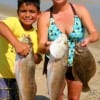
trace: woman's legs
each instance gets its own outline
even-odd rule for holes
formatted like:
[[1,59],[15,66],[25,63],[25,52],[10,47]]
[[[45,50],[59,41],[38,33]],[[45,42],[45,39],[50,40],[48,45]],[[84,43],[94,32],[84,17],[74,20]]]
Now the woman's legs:
[[68,92],[68,100],[79,100],[80,99],[80,95],[82,90],[82,83],[79,81],[75,81],[75,80],[72,73],[72,67],[69,67],[66,74],[66,79]]
[[79,81],[67,80],[68,92],[68,100],[79,100],[80,99],[80,95],[82,90],[82,83]]
[[[82,83],[79,81],[66,80],[67,82],[68,96],[68,100],[80,100],[80,96],[82,89]],[[66,84],[66,82],[62,82],[62,87],[59,95],[58,100],[63,100],[63,94]]]

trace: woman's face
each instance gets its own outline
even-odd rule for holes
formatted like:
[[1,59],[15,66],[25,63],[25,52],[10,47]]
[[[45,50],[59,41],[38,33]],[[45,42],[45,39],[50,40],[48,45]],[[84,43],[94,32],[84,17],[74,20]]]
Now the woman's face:
[[34,4],[30,3],[30,4],[23,3],[19,9],[18,11],[18,15],[19,19],[22,24],[24,28],[32,27],[32,25],[37,19],[39,12],[37,8]]

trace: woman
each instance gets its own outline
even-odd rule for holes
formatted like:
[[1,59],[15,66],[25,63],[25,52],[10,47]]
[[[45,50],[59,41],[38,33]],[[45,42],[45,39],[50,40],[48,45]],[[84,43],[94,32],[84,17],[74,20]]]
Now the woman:
[[[94,42],[98,40],[98,34],[96,29],[94,25],[91,17],[88,11],[84,6],[76,4],[72,4],[67,1],[69,0],[52,0],[53,2],[53,6],[49,9],[41,14],[41,15],[38,22],[38,26],[39,44],[39,48],[40,52],[45,54],[49,53],[49,49],[51,41],[54,41],[59,35],[63,33],[67,35],[68,39],[69,50],[68,59],[68,65],[69,69],[66,73],[66,77],[65,75],[67,86],[68,84],[68,100],[78,100],[80,99],[80,95],[82,90],[82,83],[79,81],[75,81],[72,74],[71,69],[72,71],[73,60],[75,45],[76,42],[82,42],[82,46],[87,46],[89,43]],[[45,56],[45,60],[44,73],[46,73],[46,69],[47,63],[49,59],[48,56]],[[89,35],[87,36],[89,37],[84,38],[85,30],[86,29]],[[61,94],[58,98],[58,100],[63,100],[62,96]],[[62,92],[61,93],[62,95]]]

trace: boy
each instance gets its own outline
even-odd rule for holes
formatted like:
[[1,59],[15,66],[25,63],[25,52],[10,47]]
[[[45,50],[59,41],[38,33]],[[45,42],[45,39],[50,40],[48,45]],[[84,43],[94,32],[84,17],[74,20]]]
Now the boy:
[[[27,35],[30,36],[31,39],[33,43],[34,53],[35,63],[39,63],[41,61],[41,57],[39,56],[38,55],[37,51],[38,47],[37,42],[37,33],[33,26],[32,25],[37,19],[39,15],[40,5],[40,1],[38,0],[18,0],[18,8],[17,10],[18,18],[14,17],[8,17],[7,19],[3,20],[3,24],[4,22],[11,30],[15,36],[16,38],[20,40],[20,39],[24,37],[23,36]],[[4,39],[5,38],[0,37],[0,49],[1,47],[0,52],[0,99],[2,100],[6,99],[4,100],[18,100],[19,98],[18,99],[17,87],[15,78],[14,73],[14,69],[15,55],[16,57],[15,51],[12,45],[8,44],[10,43]]]
[[15,50],[19,55],[26,56],[28,53],[30,49],[30,46],[27,44],[19,41],[14,35],[7,25],[5,24],[1,21],[0,22],[0,35],[10,42],[15,49]]

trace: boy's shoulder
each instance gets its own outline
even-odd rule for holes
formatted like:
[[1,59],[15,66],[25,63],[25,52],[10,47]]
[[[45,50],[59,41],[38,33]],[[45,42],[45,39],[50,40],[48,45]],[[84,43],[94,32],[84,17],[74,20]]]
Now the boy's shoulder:
[[9,20],[16,21],[17,20],[18,22],[18,18],[16,17],[8,17],[3,20]]
[[5,22],[9,22],[12,23],[13,22],[17,22],[18,20],[18,18],[16,17],[7,17],[1,21]]
[[16,26],[20,25],[19,22],[18,18],[16,17],[8,17],[2,20],[2,21],[12,29],[13,28]]

